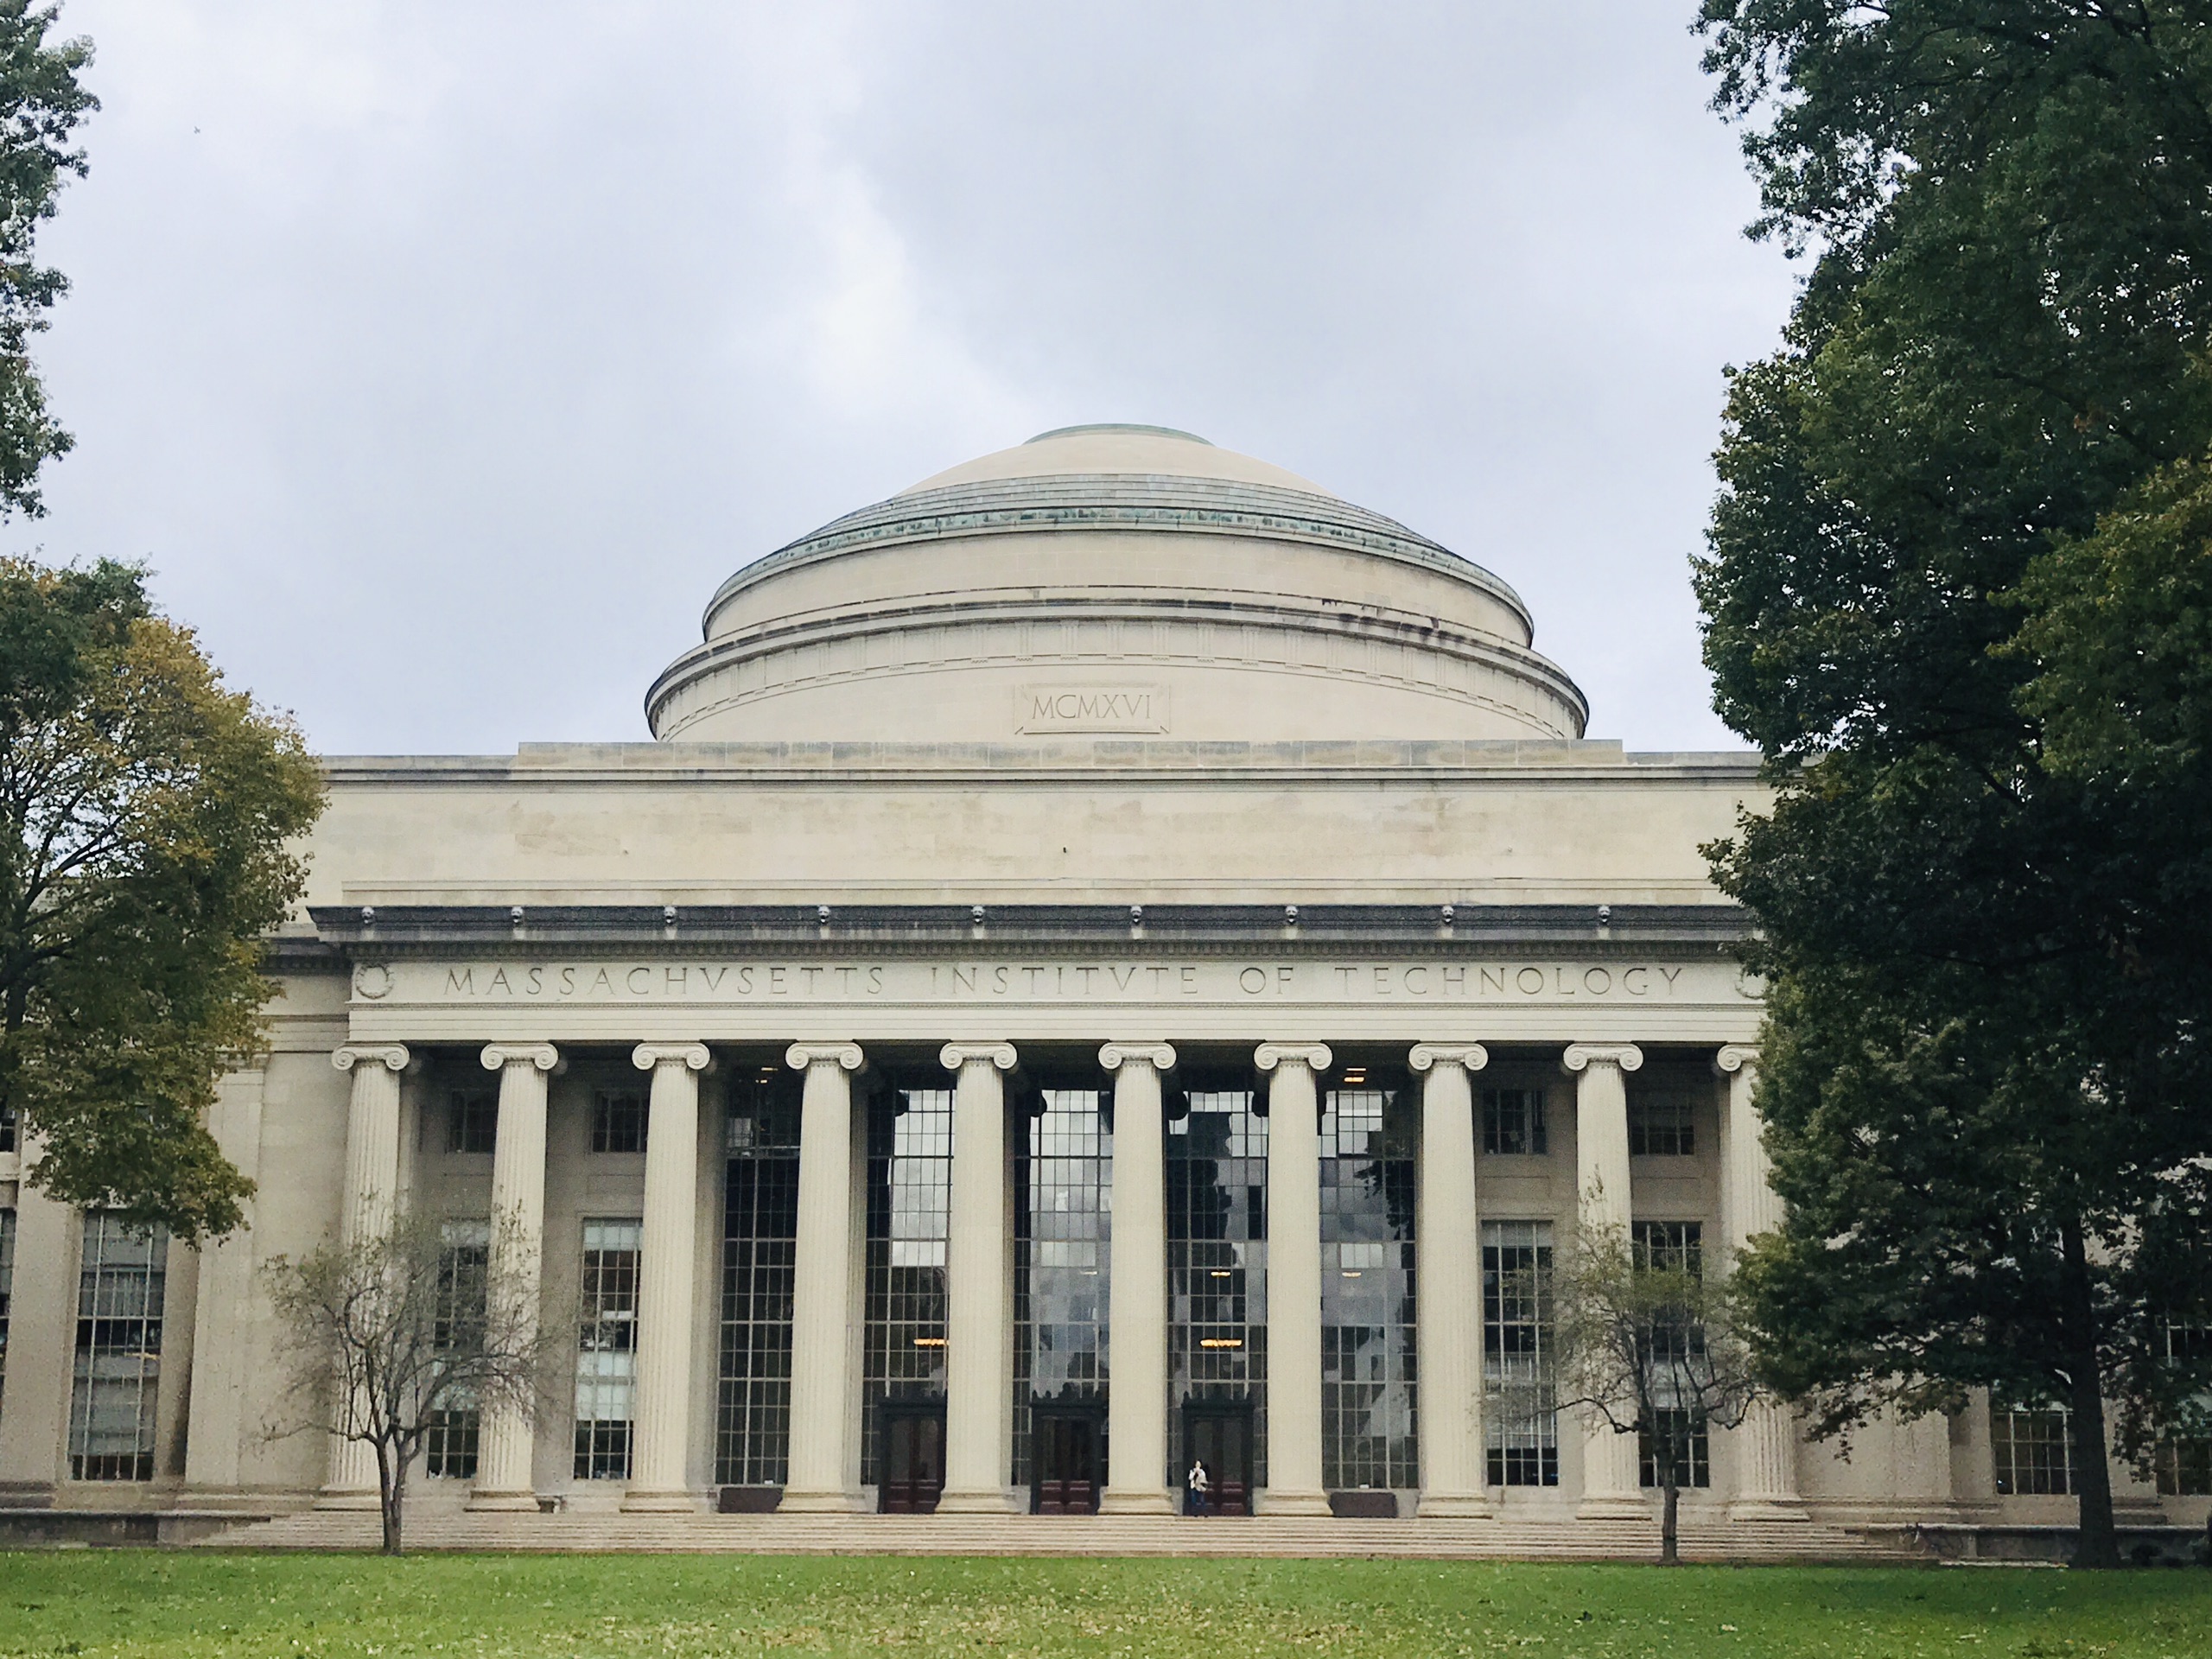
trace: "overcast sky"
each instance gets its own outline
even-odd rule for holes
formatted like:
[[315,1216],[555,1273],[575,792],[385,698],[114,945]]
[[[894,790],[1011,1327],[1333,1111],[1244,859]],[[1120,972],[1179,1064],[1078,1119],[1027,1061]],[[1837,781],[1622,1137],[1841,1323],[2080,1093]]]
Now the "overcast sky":
[[41,246],[75,284],[37,351],[78,450],[49,471],[48,519],[0,526],[10,550],[145,559],[163,606],[199,629],[219,664],[331,753],[510,752],[518,741],[645,738],[641,696],[663,664],[696,640],[707,596],[731,570],[829,519],[956,462],[1064,423],[1118,419],[1174,425],[1292,468],[1489,566],[1529,600],[1543,650],[1589,694],[1592,733],[1645,749],[1736,747],[1710,711],[1687,573],[1710,503],[1723,367],[1771,349],[1796,271],[1740,234],[1756,204],[1731,131],[1707,111],[1688,0],[1370,4],[946,3],[349,3],[342,0],[67,0],[63,27],[95,41],[90,179],[71,185]]

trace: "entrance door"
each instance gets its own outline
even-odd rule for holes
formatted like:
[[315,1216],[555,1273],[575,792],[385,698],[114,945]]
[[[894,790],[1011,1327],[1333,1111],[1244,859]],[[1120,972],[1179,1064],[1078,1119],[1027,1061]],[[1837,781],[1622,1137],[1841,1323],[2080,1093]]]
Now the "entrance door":
[[1096,1410],[1072,1411],[1033,1405],[1032,1411],[1033,1429],[1033,1512],[1042,1515],[1086,1515],[1096,1512],[1103,1468],[1103,1421]]
[[879,1509],[887,1514],[924,1514],[934,1512],[944,1488],[945,1406],[942,1401],[885,1402],[880,1407]]
[[1193,1460],[1205,1464],[1209,1481],[1208,1514],[1246,1516],[1252,1513],[1253,1480],[1253,1408],[1250,1402],[1185,1402],[1183,1407],[1184,1450],[1179,1473],[1185,1480]]

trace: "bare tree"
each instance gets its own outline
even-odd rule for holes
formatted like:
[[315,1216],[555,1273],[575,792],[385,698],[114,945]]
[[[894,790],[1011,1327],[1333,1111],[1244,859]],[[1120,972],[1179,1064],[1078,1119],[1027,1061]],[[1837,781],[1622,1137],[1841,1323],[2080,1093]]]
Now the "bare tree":
[[433,1430],[479,1422],[493,1413],[508,1412],[531,1424],[549,1405],[556,1338],[542,1320],[535,1288],[492,1268],[493,1261],[517,1259],[518,1252],[493,1249],[483,1223],[472,1228],[402,1209],[383,1227],[344,1243],[328,1243],[298,1260],[276,1257],[267,1266],[273,1305],[286,1331],[295,1373],[289,1394],[299,1412],[283,1432],[315,1429],[372,1447],[377,1464],[384,1550],[399,1554],[408,1473]]
[[1636,1433],[1662,1493],[1662,1562],[1677,1564],[1680,1487],[1691,1478],[1694,1441],[1707,1428],[1737,1427],[1759,1394],[1748,1346],[1738,1333],[1727,1278],[1709,1273],[1695,1232],[1664,1223],[1631,1238],[1618,1225],[1585,1224],[1554,1279],[1555,1361],[1553,1402],[1560,1408],[1581,1408],[1620,1433]]

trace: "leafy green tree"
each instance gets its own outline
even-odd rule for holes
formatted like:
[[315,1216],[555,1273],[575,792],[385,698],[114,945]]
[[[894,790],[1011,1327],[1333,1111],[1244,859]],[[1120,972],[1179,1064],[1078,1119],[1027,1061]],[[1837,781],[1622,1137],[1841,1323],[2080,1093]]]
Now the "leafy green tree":
[[68,286],[61,273],[35,263],[35,231],[55,212],[55,194],[67,175],[85,173],[85,157],[69,144],[76,124],[99,104],[77,79],[92,57],[91,43],[79,38],[48,45],[58,7],[31,5],[29,0],[0,0],[0,509],[36,516],[42,511],[37,476],[45,460],[67,453],[73,441],[48,412],[43,386],[28,355],[29,336],[47,327],[47,314]]
[[1745,143],[1766,209],[1756,230],[1812,259],[1780,352],[1732,377],[1710,552],[1695,570],[1719,711],[1764,752],[1774,805],[1712,849],[1718,880],[1761,924],[1751,963],[1770,982],[1761,1103],[1790,1220],[1741,1270],[1770,1379],[1811,1409],[1816,1433],[1841,1434],[1879,1410],[1958,1410],[1977,1387],[2069,1409],[2084,1565],[2115,1562],[2105,1402],[2117,1402],[2120,1446],[2139,1455],[2202,1382],[2169,1359],[2168,1325],[2202,1316],[2206,1280],[2161,1270],[2200,1257],[2208,1236],[2202,971],[2145,996],[2142,953],[2179,938],[2143,900],[2163,880],[2129,837],[2158,818],[2062,756],[2057,705],[2078,693],[2092,660],[2057,651],[2065,548],[2091,545],[2115,511],[2212,442],[2212,379],[2198,371],[2212,325],[2212,29],[2199,0],[1705,0],[1700,14],[1720,110],[1751,120]]
[[250,1185],[223,1156],[202,1122],[221,1075],[264,1045],[263,1008],[277,988],[260,969],[263,944],[302,891],[304,870],[293,844],[315,821],[323,795],[320,772],[295,727],[225,688],[189,632],[152,613],[137,569],[105,563],[79,571],[0,559],[0,1107],[39,1141],[29,1179],[70,1205],[117,1208],[136,1222],[164,1224],[188,1243],[235,1229]]

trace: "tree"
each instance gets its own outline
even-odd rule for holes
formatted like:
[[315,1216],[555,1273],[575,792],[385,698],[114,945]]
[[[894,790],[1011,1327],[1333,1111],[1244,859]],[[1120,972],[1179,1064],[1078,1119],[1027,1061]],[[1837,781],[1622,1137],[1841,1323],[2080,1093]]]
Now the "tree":
[[[505,1413],[531,1424],[549,1407],[558,1338],[543,1328],[535,1285],[491,1266],[521,1252],[493,1249],[488,1229],[478,1236],[418,1211],[402,1209],[349,1242],[330,1242],[296,1261],[279,1256],[266,1264],[272,1302],[289,1340],[294,1370],[290,1395],[299,1409],[283,1432],[314,1429],[371,1447],[377,1464],[384,1550],[400,1554],[408,1474],[434,1430],[476,1427],[486,1414]],[[495,1218],[492,1227],[513,1230],[512,1218]]]
[[201,1121],[220,1077],[264,1043],[262,1007],[278,988],[260,969],[264,938],[284,919],[305,881],[296,844],[321,811],[321,778],[296,728],[225,688],[189,632],[153,613],[138,569],[105,562],[87,569],[56,569],[0,559],[0,1111],[14,1114],[42,1147],[29,1179],[61,1201],[119,1211],[133,1224],[162,1223],[188,1243],[236,1228],[250,1184],[226,1160]]
[[0,0],[0,515],[15,511],[36,518],[42,511],[37,476],[45,460],[67,453],[73,441],[48,414],[43,386],[28,355],[29,336],[47,327],[46,314],[68,287],[60,272],[35,264],[35,232],[55,211],[55,194],[66,176],[86,171],[83,152],[67,148],[76,124],[99,105],[77,79],[92,56],[90,42],[79,38],[48,46],[45,37],[56,20],[57,6],[34,7],[26,0]]
[[1756,230],[1813,257],[1780,352],[1732,377],[1709,553],[1695,570],[1719,711],[1762,750],[1774,804],[1710,849],[1719,885],[1752,911],[1761,933],[1747,955],[1770,988],[1759,1101],[1789,1220],[1738,1272],[1769,1379],[1808,1408],[1815,1434],[1843,1434],[1878,1411],[1959,1410],[1978,1388],[2069,1409],[2082,1510],[2077,1563],[2116,1565],[2105,1403],[2117,1403],[2121,1449],[2148,1445],[2191,1382],[2161,1333],[2200,1309],[2204,1281],[2161,1271],[2207,1245],[2202,969],[2146,982],[2142,964],[2178,944],[2183,918],[2145,902],[2181,866],[2152,867],[2139,834],[2161,815],[2062,765],[2048,661],[2069,660],[2030,619],[2056,603],[2061,558],[2153,480],[2212,446],[2212,378],[2199,371],[2212,313],[2212,38],[2198,3],[2167,0],[1706,0],[1700,13],[1720,110],[1753,122],[1745,143],[1767,211]]
[[1691,1478],[1693,1442],[1710,1428],[1738,1426],[1759,1393],[1750,1350],[1737,1332],[1729,1283],[1706,1272],[1701,1247],[1693,1236],[1643,1232],[1632,1241],[1619,1227],[1586,1223],[1554,1276],[1555,1373],[1549,1404],[1592,1414],[1618,1433],[1635,1433],[1662,1491],[1662,1562],[1678,1564],[1679,1493]]

